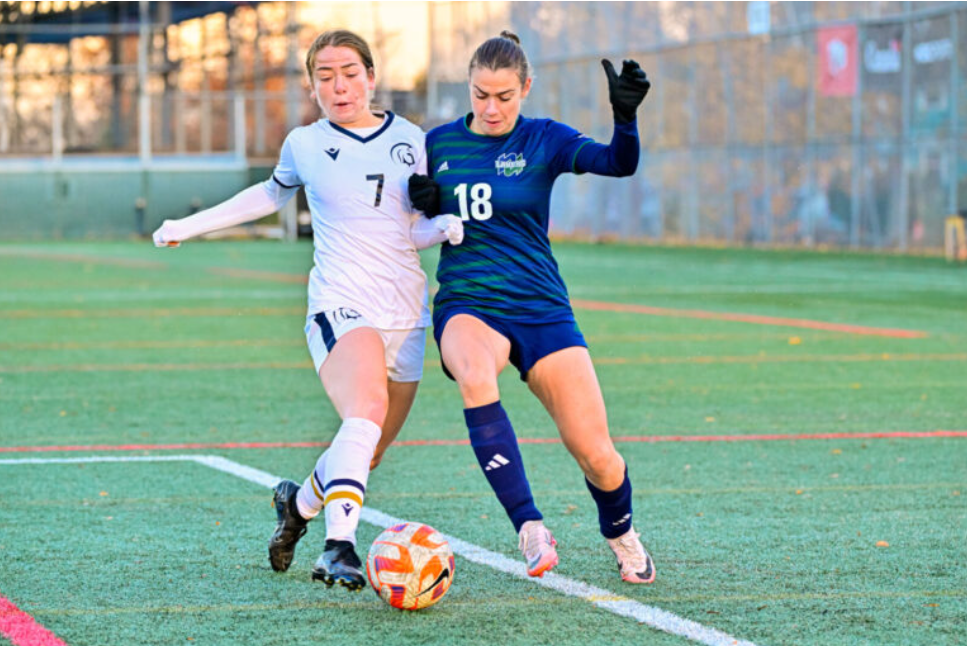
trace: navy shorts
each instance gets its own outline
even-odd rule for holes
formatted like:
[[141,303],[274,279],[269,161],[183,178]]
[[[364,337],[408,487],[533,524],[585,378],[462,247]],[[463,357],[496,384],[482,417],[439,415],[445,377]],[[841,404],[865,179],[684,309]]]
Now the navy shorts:
[[[587,344],[575,320],[544,323],[526,323],[508,320],[488,315],[469,308],[455,308],[442,313],[435,312],[433,334],[439,349],[443,331],[449,319],[458,314],[467,314],[483,322],[509,340],[511,345],[509,360],[519,371],[521,380],[526,381],[529,370],[541,359],[555,352],[571,347],[587,347]],[[448,378],[455,379],[443,363],[441,358],[441,365]]]

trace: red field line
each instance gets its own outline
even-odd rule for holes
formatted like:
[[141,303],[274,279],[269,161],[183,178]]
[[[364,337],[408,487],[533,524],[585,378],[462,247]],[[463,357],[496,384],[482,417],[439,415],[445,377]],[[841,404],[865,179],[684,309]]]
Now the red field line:
[[12,602],[0,593],[0,635],[15,646],[66,646],[66,643],[49,630],[40,624],[30,615],[21,610]]
[[[774,434],[714,435],[614,436],[613,441],[619,443],[706,442],[792,441],[811,440],[886,439],[917,439],[950,437],[967,438],[967,430],[937,430],[925,431],[844,432],[828,433]],[[0,453],[24,453],[47,452],[189,450],[236,449],[316,448],[327,447],[330,442],[227,442],[223,443],[204,443],[65,445],[25,446],[0,447]],[[469,439],[441,440],[404,440],[394,442],[394,446],[446,446],[469,445]],[[560,437],[546,438],[518,438],[519,444],[561,444]]]
[[274,282],[278,282],[298,284],[308,284],[308,276],[304,274],[295,274],[280,272],[273,272],[262,270],[254,270],[234,268],[211,267],[207,269],[208,273],[235,278],[262,280]]
[[[878,354],[844,355],[773,355],[673,357],[606,357],[593,359],[594,365],[665,365],[680,364],[684,365],[808,363],[824,362],[829,363],[946,361],[962,362],[967,360],[967,353],[930,353],[924,354],[916,353],[898,354],[882,353]],[[307,360],[293,361],[198,363],[171,364],[167,363],[99,364],[52,364],[13,366],[0,365],[0,373],[20,374],[58,372],[132,372],[250,370],[286,370],[312,368],[312,362]],[[438,366],[438,361],[431,360],[424,363],[428,367]]]
[[37,250],[0,249],[0,255],[10,257],[23,257],[33,259],[91,264],[121,266],[122,267],[146,269],[168,269],[168,264],[163,262],[139,259],[117,258],[71,253],[50,252]]
[[[627,312],[657,316],[719,320],[765,325],[791,327],[848,333],[852,334],[898,338],[926,338],[928,334],[922,331],[885,328],[834,323],[804,319],[797,319],[737,313],[676,309],[586,300],[572,299],[571,304],[576,308],[600,311]],[[210,268],[208,272],[232,277],[257,279],[293,283],[307,283],[307,277],[303,275],[253,270],[222,268]]]
[[[676,309],[576,299],[572,299],[571,304],[576,308],[599,311],[626,312],[658,316],[739,322],[840,332],[862,335],[898,338],[926,338],[928,334],[922,331],[863,326],[810,320],[737,313]],[[213,274],[242,279],[254,279],[297,284],[306,284],[309,278],[303,274],[234,268],[209,267],[207,271]],[[81,262],[96,262],[126,266],[151,268],[168,267],[163,264],[150,261],[104,258],[94,258],[82,255],[62,254],[53,254],[45,252],[27,252],[7,255],[22,255],[57,260]]]
[[922,331],[885,328],[833,323],[804,319],[798,319],[747,314],[698,310],[685,310],[584,300],[571,300],[574,307],[590,310],[636,313],[657,316],[729,321],[768,325],[803,328],[830,331],[844,332],[861,335],[882,336],[896,338],[926,338],[928,334]]

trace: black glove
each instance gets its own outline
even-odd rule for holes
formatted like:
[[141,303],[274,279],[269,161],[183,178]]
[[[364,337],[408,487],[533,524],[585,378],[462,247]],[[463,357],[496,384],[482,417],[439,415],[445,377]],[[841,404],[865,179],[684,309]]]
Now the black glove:
[[432,217],[440,214],[440,194],[439,185],[432,179],[426,175],[414,174],[409,177],[408,189],[410,200],[414,208],[421,211],[428,217]]
[[613,110],[615,122],[621,124],[631,123],[636,117],[636,110],[647,94],[651,85],[645,73],[635,60],[624,60],[620,77],[616,72],[611,62],[606,59],[602,59],[602,64],[608,79],[609,97]]

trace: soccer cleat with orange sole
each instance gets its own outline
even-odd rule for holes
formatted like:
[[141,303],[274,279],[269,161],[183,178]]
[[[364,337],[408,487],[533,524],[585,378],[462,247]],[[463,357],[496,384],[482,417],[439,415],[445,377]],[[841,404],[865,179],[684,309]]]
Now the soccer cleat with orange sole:
[[551,533],[540,520],[526,521],[522,526],[519,535],[519,547],[526,562],[528,575],[534,577],[540,577],[557,565],[559,561],[555,546],[556,541]]

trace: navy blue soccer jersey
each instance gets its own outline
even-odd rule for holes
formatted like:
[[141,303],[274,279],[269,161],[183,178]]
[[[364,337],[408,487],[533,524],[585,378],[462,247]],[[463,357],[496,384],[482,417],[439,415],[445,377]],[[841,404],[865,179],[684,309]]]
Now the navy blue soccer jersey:
[[438,321],[455,308],[470,309],[509,320],[534,323],[574,320],[567,291],[552,253],[548,236],[550,196],[554,181],[563,172],[586,172],[619,176],[633,173],[637,165],[639,148],[636,124],[618,125],[611,146],[599,144],[568,126],[551,120],[520,117],[511,133],[496,137],[473,133],[466,124],[470,115],[431,130],[426,139],[428,171],[440,186],[441,212],[460,215],[464,223],[465,239],[460,246],[443,245],[436,275],[440,286],[434,301],[434,319]]

